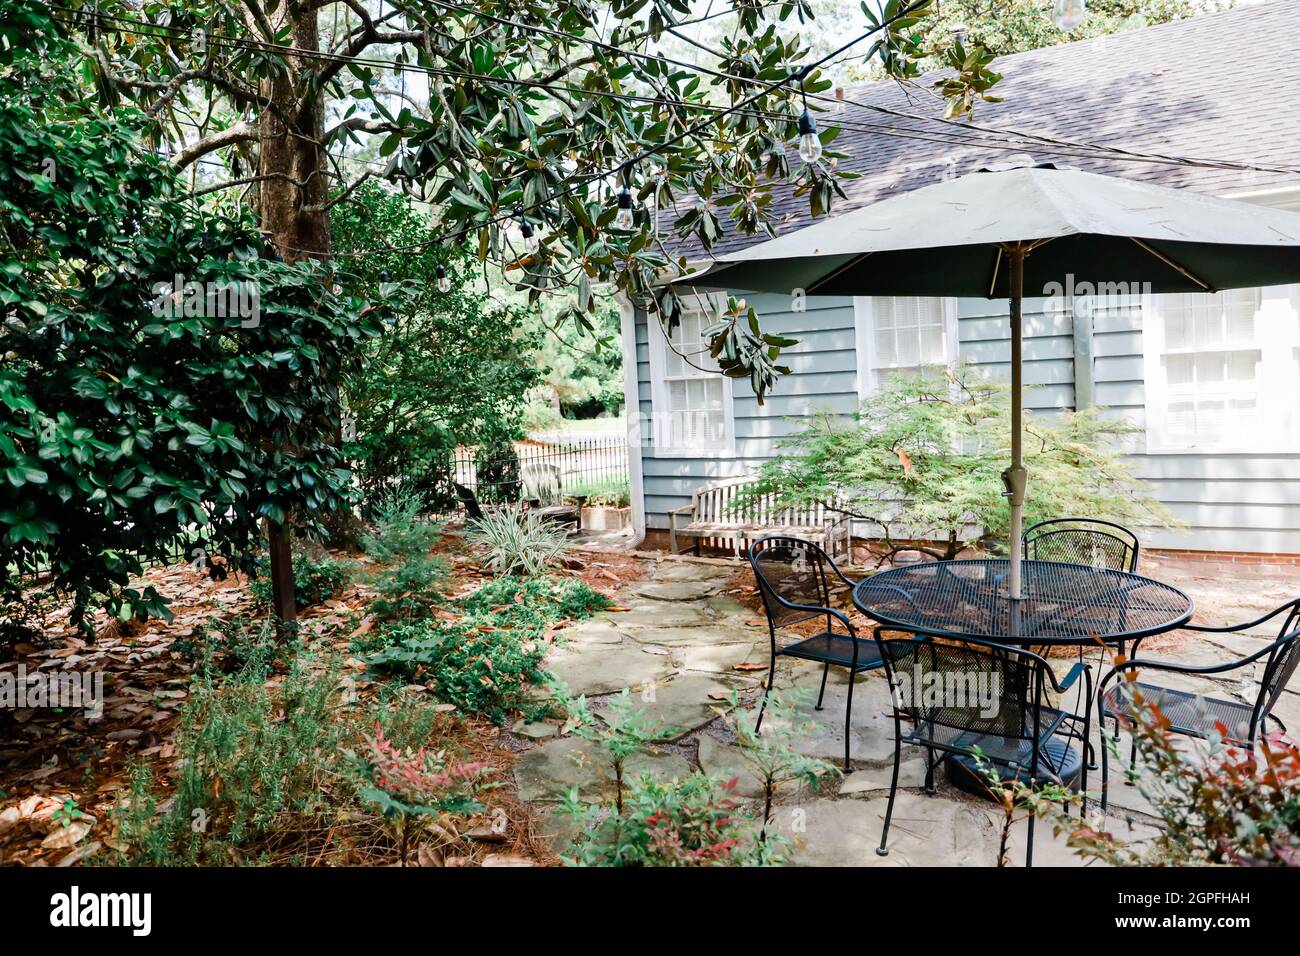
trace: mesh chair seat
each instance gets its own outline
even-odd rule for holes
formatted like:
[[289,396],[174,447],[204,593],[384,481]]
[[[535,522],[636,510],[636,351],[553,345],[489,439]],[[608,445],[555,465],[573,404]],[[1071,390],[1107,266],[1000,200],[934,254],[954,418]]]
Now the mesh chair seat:
[[882,663],[877,642],[873,639],[862,639],[828,631],[811,636],[778,650],[779,655],[834,664],[847,667],[853,667],[855,643],[857,656],[856,671],[862,671],[879,667]]
[[[1008,737],[976,729],[969,729],[917,721],[903,737],[905,742],[938,748],[956,753],[973,753],[977,748],[989,761],[1014,767],[1028,767],[1033,753],[1032,723],[1027,723],[1024,736]],[[1056,768],[1052,767],[1044,750],[1046,742],[1051,739],[1066,719],[1073,716],[1068,712],[1041,706],[1039,722],[1039,766],[1056,774]],[[1032,716],[1026,713],[1026,721],[1032,721]]]
[[1207,737],[1218,732],[1217,725],[1221,723],[1227,728],[1229,742],[1245,744],[1249,739],[1253,705],[1237,701],[1224,700],[1190,692],[1138,682],[1125,685],[1116,684],[1109,688],[1102,699],[1102,717],[1133,719],[1134,715],[1129,691],[1135,690],[1141,694],[1145,702],[1154,705],[1169,722],[1174,732],[1197,737]]

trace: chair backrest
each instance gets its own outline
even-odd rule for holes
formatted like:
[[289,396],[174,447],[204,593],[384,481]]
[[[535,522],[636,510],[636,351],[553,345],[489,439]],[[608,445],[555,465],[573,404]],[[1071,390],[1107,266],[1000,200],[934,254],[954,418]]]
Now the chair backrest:
[[[826,566],[830,559],[818,545],[800,538],[787,536],[768,536],[753,542],[748,553],[773,635],[776,629],[818,617],[822,611],[792,609],[789,604],[819,608],[829,608],[830,598]],[[830,630],[830,615],[826,616]]]
[[1112,570],[1137,572],[1140,546],[1137,536],[1130,530],[1116,523],[1099,519],[1083,518],[1060,518],[1041,522],[1028,529],[1024,534],[1025,555],[1027,559],[1079,564]]
[[898,711],[914,721],[918,735],[954,743],[954,735],[935,735],[933,725],[1014,739],[1032,740],[1038,735],[1033,716],[1041,708],[1045,685],[1045,662],[1035,654],[1020,648],[971,644],[940,643],[933,638],[914,639],[884,639],[877,630],[877,640]]
[[1263,722],[1284,692],[1300,661],[1300,600],[1296,600],[1284,618],[1276,647],[1266,660],[1260,690],[1252,720],[1252,732],[1262,729]]
[[457,496],[462,503],[470,519],[475,520],[480,520],[484,517],[482,510],[473,491],[458,482],[453,482],[453,487]]
[[526,498],[540,500],[543,504],[557,503],[562,497],[562,484],[561,469],[556,465],[549,463],[532,463],[522,466],[520,472]]

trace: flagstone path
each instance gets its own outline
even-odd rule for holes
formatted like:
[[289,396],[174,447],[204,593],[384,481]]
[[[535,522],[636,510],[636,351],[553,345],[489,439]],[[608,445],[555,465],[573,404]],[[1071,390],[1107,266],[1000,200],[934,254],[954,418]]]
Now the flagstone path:
[[[566,630],[545,664],[574,694],[588,696],[598,714],[604,697],[629,689],[651,720],[682,730],[682,736],[628,762],[628,776],[649,772],[661,778],[682,777],[694,769],[738,779],[739,797],[759,797],[759,784],[746,772],[721,716],[734,690],[745,704],[757,704],[770,655],[766,624],[725,589],[735,566],[666,557],[648,564],[649,578],[614,594],[623,610],[605,612]],[[955,789],[938,773],[938,794],[928,797],[923,790],[924,764],[919,751],[905,753],[887,858],[876,855],[892,768],[893,730],[884,678],[878,672],[861,675],[855,688],[850,748],[854,769],[831,796],[786,787],[779,795],[775,822],[795,844],[794,862],[799,865],[994,865],[1002,820],[996,806]],[[515,772],[520,796],[541,809],[548,837],[562,851],[570,836],[567,817],[553,811],[566,792],[576,786],[580,801],[608,800],[613,781],[590,743],[563,733],[558,720],[513,727],[520,755]],[[843,756],[846,670],[832,668],[823,711],[808,710],[817,730],[797,745],[802,752],[838,762]],[[1154,833],[1148,806],[1112,764],[1110,829],[1123,839],[1142,840]],[[1187,641],[1160,650],[1159,656],[1192,663],[1220,661],[1247,654],[1267,637],[1216,637]],[[785,658],[778,660],[776,688],[800,687],[815,695],[822,671],[817,664]],[[1082,865],[1047,826],[1036,828],[1035,865]],[[1243,686],[1236,675],[1228,680],[1172,678],[1169,685],[1232,693]],[[1296,679],[1276,711],[1290,727],[1300,727],[1300,681]],[[1023,863],[1025,827],[1021,822],[1013,830],[1011,864]],[[1089,789],[1096,793],[1100,776],[1092,775]]]

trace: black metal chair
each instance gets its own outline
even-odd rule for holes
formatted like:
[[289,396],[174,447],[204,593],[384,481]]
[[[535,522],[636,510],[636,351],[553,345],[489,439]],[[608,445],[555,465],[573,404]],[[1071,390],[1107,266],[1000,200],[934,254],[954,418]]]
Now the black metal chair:
[[1078,564],[1113,570],[1137,572],[1140,546],[1137,536],[1130,530],[1116,523],[1099,519],[1069,517],[1038,522],[1023,533],[1024,552],[1026,559]]
[[[816,709],[821,710],[830,665],[847,667],[850,672],[845,718],[845,770],[850,770],[850,730],[854,679],[858,673],[881,667],[876,640],[859,638],[846,613],[830,607],[830,586],[827,567],[851,590],[855,583],[844,575],[821,547],[804,539],[788,536],[767,536],[755,541],[749,549],[749,559],[757,580],[768,622],[771,645],[771,663],[756,728],[760,729],[767,698],[774,680],[777,657],[782,656],[821,662],[824,666]],[[777,630],[820,617],[825,617],[825,629],[785,646],[778,646]]]
[[[966,755],[996,766],[1012,768],[1012,778],[1064,783],[1043,747],[1056,734],[1086,740],[1090,731],[1091,672],[1087,666],[1077,662],[1059,683],[1047,661],[1029,650],[966,638],[959,644],[938,642],[933,638],[911,640],[883,639],[877,629],[877,640],[894,698],[895,741],[894,764],[882,836],[877,854],[888,855],[887,842],[897,790],[903,743],[924,747],[927,752],[926,793],[935,794],[934,772],[938,764],[951,755]],[[1087,690],[1082,730],[1076,730],[1074,714],[1045,705],[1047,688],[1059,693],[1068,689],[1082,676]],[[1026,866],[1032,866],[1034,814],[1029,815]],[[1080,769],[1079,790],[1086,794],[1087,764]],[[984,695],[987,690],[996,690],[996,701]],[[903,720],[911,722],[911,729],[904,733]]]
[[[1025,559],[1077,564],[1103,569],[1137,573],[1141,544],[1135,533],[1122,525],[1102,519],[1075,517],[1065,517],[1038,522],[1025,531],[1022,538]],[[1085,748],[1090,769],[1098,769],[1092,745],[1088,743]],[[1121,654],[1125,654],[1125,644],[1121,641],[1119,648]],[[1083,649],[1079,648],[1079,660],[1083,661]],[[1138,641],[1132,645],[1135,654]]]
[[[1300,661],[1300,598],[1245,624],[1217,627],[1187,624],[1184,629],[1214,633],[1232,633],[1252,628],[1284,614],[1278,639],[1244,658],[1215,665],[1186,665],[1151,659],[1122,660],[1100,681],[1098,693],[1099,725],[1104,732],[1106,718],[1114,719],[1117,739],[1120,720],[1135,720],[1138,702],[1158,709],[1173,733],[1204,738],[1224,732],[1225,743],[1251,748],[1269,716],[1285,730],[1281,720],[1271,713]],[[1121,675],[1141,669],[1196,675],[1224,674],[1250,665],[1259,660],[1265,661],[1261,682],[1253,703],[1221,699],[1138,681],[1136,675],[1117,681]],[[1102,810],[1107,806],[1108,766],[1108,747],[1102,746]],[[1136,759],[1136,739],[1130,749],[1130,762]]]

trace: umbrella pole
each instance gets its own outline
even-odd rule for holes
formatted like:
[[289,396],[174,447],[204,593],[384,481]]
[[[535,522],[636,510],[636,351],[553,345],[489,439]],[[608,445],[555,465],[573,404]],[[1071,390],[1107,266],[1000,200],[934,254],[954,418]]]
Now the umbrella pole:
[[1023,509],[1027,480],[1027,473],[1023,463],[1022,438],[1023,419],[1022,396],[1023,387],[1022,328],[1023,266],[1028,250],[1027,245],[1019,243],[1004,247],[1008,257],[1011,353],[1011,467],[1002,474],[1011,512],[1009,594],[1014,601],[1022,598],[1021,571],[1023,536]]

